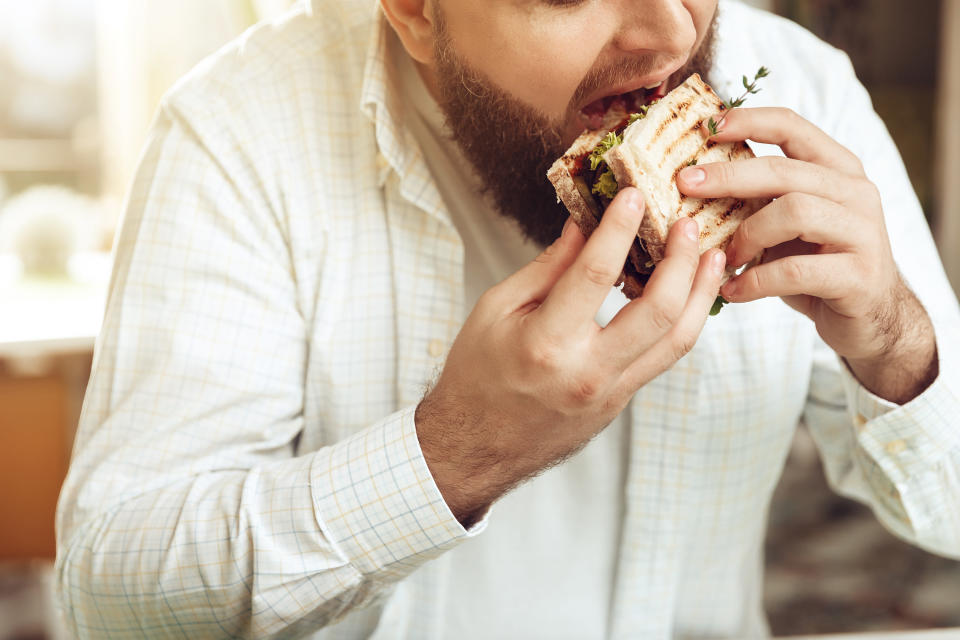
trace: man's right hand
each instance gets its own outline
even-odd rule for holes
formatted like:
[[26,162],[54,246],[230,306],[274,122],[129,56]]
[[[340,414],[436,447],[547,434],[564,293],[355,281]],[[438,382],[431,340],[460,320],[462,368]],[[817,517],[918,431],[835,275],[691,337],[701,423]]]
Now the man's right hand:
[[625,306],[604,329],[595,322],[595,315],[617,279],[643,216],[644,202],[638,191],[628,187],[617,195],[588,241],[569,219],[560,238],[532,262],[486,292],[477,303],[454,342],[438,382],[419,405],[414,416],[422,451],[438,486],[452,512],[466,527],[477,519],[496,499],[525,479],[571,455],[613,420],[639,388],[667,369],[693,348],[718,292],[725,262],[724,253],[714,249],[699,256],[697,223],[685,217],[671,227],[664,260],[657,265],[642,295]]

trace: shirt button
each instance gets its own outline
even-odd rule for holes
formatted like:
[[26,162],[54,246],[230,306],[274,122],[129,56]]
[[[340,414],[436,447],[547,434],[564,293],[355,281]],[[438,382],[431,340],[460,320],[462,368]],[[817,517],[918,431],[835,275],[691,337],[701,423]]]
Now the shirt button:
[[904,440],[899,439],[887,443],[885,448],[887,452],[893,455],[899,454],[903,452],[907,447],[907,446]]
[[854,423],[856,428],[861,429],[864,427],[867,421],[866,417],[861,414],[862,413],[857,413],[854,417]]
[[443,355],[445,349],[445,345],[443,341],[439,339],[434,339],[429,342],[428,347],[428,352],[431,357],[437,358]]

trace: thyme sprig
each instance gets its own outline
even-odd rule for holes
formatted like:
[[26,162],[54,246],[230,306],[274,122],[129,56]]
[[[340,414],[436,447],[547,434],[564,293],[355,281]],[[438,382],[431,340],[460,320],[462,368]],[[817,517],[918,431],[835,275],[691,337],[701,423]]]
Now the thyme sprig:
[[724,298],[718,294],[709,312],[709,316],[715,316],[719,314],[722,309],[724,305],[728,304],[728,301]]
[[744,74],[742,81],[745,91],[742,95],[735,99],[731,99],[723,102],[725,108],[725,112],[718,122],[712,116],[708,121],[708,126],[711,136],[717,135],[719,131],[720,126],[732,109],[742,106],[749,95],[759,93],[760,89],[756,86],[759,80],[768,76],[770,71],[762,65],[756,73],[752,82]]
[[752,82],[750,82],[747,76],[743,76],[742,80],[745,91],[740,97],[722,101],[725,108],[723,116],[717,121],[710,117],[707,124],[710,133],[709,137],[703,140],[691,159],[685,164],[688,166],[693,166],[697,164],[697,157],[706,145],[709,138],[719,133],[719,128],[732,109],[742,106],[749,95],[759,93],[760,89],[757,86],[757,82],[761,79],[768,76],[770,72],[766,67],[761,66],[756,73]]
[[[748,95],[759,93],[760,89],[756,86],[759,80],[768,76],[770,72],[766,67],[761,66],[756,73],[752,82],[744,74],[742,81],[745,91],[741,96],[723,102],[725,109],[723,116],[717,122],[711,116],[707,122],[711,137],[719,134],[719,128],[730,112],[734,109],[743,105]],[[727,300],[718,294],[708,315],[714,316],[719,314],[724,305],[728,304]],[[697,164],[696,157],[707,143],[708,137],[701,144],[694,156],[687,164],[692,166]]]

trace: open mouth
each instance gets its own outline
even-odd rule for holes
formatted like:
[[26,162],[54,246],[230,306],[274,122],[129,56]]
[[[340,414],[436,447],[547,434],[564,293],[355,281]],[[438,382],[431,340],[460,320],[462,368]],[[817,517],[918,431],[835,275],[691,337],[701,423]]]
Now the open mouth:
[[642,88],[624,93],[605,96],[586,105],[580,112],[580,117],[584,125],[589,129],[594,130],[602,127],[604,115],[615,102],[620,101],[623,105],[624,109],[629,113],[637,112],[644,106],[663,97],[667,91],[667,82],[663,81],[659,84],[646,88]]

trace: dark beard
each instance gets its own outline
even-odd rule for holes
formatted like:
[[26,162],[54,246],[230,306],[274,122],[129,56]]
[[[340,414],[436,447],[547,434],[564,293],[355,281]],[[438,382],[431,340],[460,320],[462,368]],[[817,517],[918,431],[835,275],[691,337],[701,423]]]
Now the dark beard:
[[[486,196],[490,197],[501,215],[516,221],[524,235],[544,248],[558,238],[568,214],[545,175],[551,164],[567,150],[562,135],[564,122],[551,119],[503,90],[460,58],[453,48],[438,6],[434,16],[436,77],[440,106],[453,137],[480,178]],[[649,72],[654,60],[630,60],[621,65],[593,72],[584,79],[571,102],[578,100],[614,80],[626,79]],[[715,23],[713,19],[702,45],[688,63],[671,77],[681,81],[696,71],[706,78],[712,62]]]

